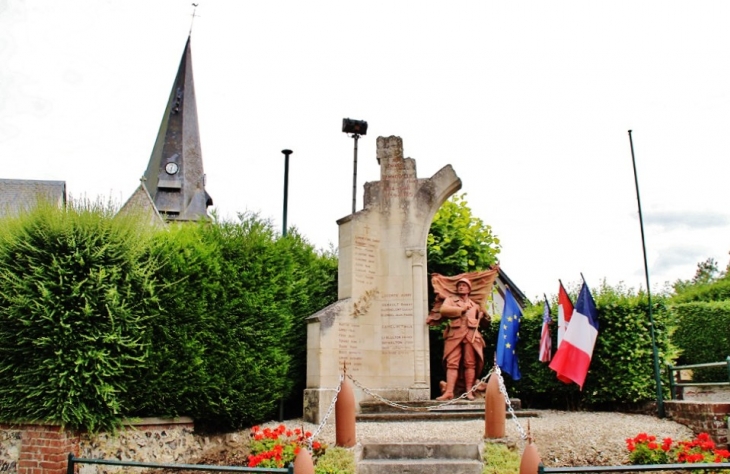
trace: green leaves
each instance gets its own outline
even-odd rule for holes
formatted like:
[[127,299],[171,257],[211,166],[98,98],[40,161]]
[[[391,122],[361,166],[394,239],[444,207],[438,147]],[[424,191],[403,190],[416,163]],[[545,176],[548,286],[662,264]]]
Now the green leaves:
[[490,226],[485,224],[481,219],[474,217],[465,199],[466,194],[452,196],[449,200],[444,203],[434,216],[427,239],[428,259],[429,271],[448,275],[453,275],[465,272],[485,269],[497,262],[497,256],[501,249],[499,239],[494,235]]
[[0,421],[52,421],[71,428],[113,430],[125,416],[189,415],[206,424],[221,427],[237,427],[273,416],[281,399],[291,396],[299,407],[306,373],[306,317],[337,299],[337,262],[333,250],[319,253],[294,230],[282,239],[268,222],[253,214],[242,214],[237,221],[174,225],[156,231],[132,217],[115,216],[111,209],[92,203],[72,203],[67,211],[44,205],[24,216],[4,220],[0,226]]
[[[708,301],[673,304],[672,309],[677,315],[679,322],[678,327],[673,337],[682,352],[679,360],[680,364],[694,364],[718,362],[724,362],[730,353],[730,300],[723,301]],[[704,382],[714,382],[727,381],[728,373],[726,367],[720,368],[707,368],[695,370],[693,374],[693,380]]]
[[[642,292],[637,293],[622,286],[610,287],[604,282],[598,289],[592,289],[598,312],[600,327],[584,389],[580,391],[575,384],[566,385],[556,379],[555,372],[549,369],[548,365],[537,360],[542,323],[542,304],[526,308],[520,329],[520,342],[518,346],[518,355],[523,378],[517,383],[509,381],[510,390],[528,406],[562,408],[592,407],[596,408],[639,404],[655,400],[656,391],[647,294]],[[663,295],[652,295],[652,314],[661,367],[675,359],[678,352],[670,337],[676,326],[676,318],[667,308],[667,297]],[[553,352],[557,349],[556,327],[554,323],[551,327]],[[557,322],[557,304],[554,302],[552,319]]]
[[154,286],[150,281],[155,262],[145,256],[146,229],[136,221],[111,218],[109,209],[96,203],[71,203],[66,211],[50,206],[40,206],[28,214],[4,220],[0,237],[0,401],[0,418],[5,421],[44,421],[58,423],[69,428],[112,429],[118,425],[124,402],[121,396],[128,384],[134,382],[126,367],[139,365],[148,350],[140,341],[152,312],[146,303],[155,301]]

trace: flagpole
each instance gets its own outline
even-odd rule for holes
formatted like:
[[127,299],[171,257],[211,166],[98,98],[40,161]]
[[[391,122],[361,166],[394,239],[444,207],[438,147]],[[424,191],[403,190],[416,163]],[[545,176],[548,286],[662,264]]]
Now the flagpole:
[[628,129],[632,159],[638,208],[640,223],[641,234],[644,264],[648,299],[648,313],[650,324],[650,330],[654,363],[654,372],[655,378],[658,415],[661,419],[665,417],[660,372],[658,352],[656,343],[654,323],[652,312],[652,307],[650,286],[646,252],[644,228],[638,181],[632,136],[632,131]]

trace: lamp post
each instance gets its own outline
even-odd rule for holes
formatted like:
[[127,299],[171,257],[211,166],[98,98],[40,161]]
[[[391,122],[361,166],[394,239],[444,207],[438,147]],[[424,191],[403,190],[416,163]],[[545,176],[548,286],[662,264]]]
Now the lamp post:
[[288,193],[288,184],[289,162],[289,157],[294,151],[287,149],[281,151],[285,156],[285,163],[284,186],[283,209],[283,225],[282,236],[287,236],[287,215]]
[[366,134],[368,125],[366,121],[356,120],[345,118],[343,122],[342,132],[349,133],[354,139],[354,157],[353,180],[352,212],[354,214],[356,210],[356,200],[357,178],[357,162],[358,140],[360,136]]

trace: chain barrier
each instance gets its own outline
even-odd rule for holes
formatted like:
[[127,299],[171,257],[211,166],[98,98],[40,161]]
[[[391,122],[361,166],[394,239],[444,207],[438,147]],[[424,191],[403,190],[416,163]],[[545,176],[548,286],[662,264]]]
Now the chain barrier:
[[473,394],[483,382],[484,384],[493,371],[493,368],[467,392],[458,397],[437,405],[433,405],[426,407],[414,407],[403,405],[385,398],[369,389],[361,384],[349,374],[346,376],[351,379],[353,383],[365,393],[374,398],[388,405],[405,411],[424,412],[439,410],[454,404],[459,401],[466,398],[468,394]]
[[335,407],[336,402],[339,394],[341,390],[344,379],[344,375],[340,374],[339,378],[339,382],[337,387],[336,392],[330,405],[324,417],[319,425],[307,440],[308,448],[310,452],[314,452],[312,446],[313,442],[316,437],[326,424],[329,417],[332,413]]
[[498,377],[500,391],[503,395],[505,399],[508,411],[519,433],[522,440],[527,440],[527,435],[524,429],[519,422],[516,414],[511,404],[511,401],[507,393],[503,378],[501,372],[501,370],[497,364],[495,364],[495,370]]
[[506,403],[508,412],[518,431],[522,440],[527,440],[527,435],[524,429],[519,422],[506,390],[499,365],[495,364],[495,366],[467,392],[458,397],[439,404],[426,407],[414,407],[403,405],[385,398],[369,389],[353,378],[351,374],[344,373],[339,376],[339,383],[336,389],[335,395],[324,417],[319,425],[309,438],[307,438],[307,442],[309,451],[313,451],[312,447],[313,441],[326,424],[333,411],[345,377],[346,376],[359,388],[365,393],[375,399],[392,407],[406,411],[421,412],[436,411],[452,405],[461,400],[466,398],[468,394],[472,394],[479,388],[482,383],[486,383],[489,377],[493,374],[498,377],[499,389],[503,395]]

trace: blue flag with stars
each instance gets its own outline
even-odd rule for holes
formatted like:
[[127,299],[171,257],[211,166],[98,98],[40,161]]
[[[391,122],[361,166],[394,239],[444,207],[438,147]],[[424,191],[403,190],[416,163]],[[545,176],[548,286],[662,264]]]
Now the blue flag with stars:
[[516,345],[519,338],[519,328],[522,315],[519,306],[508,287],[505,293],[505,303],[501,318],[497,346],[497,365],[505,372],[511,376],[513,380],[519,380],[521,376],[518,366],[518,361],[516,351]]

